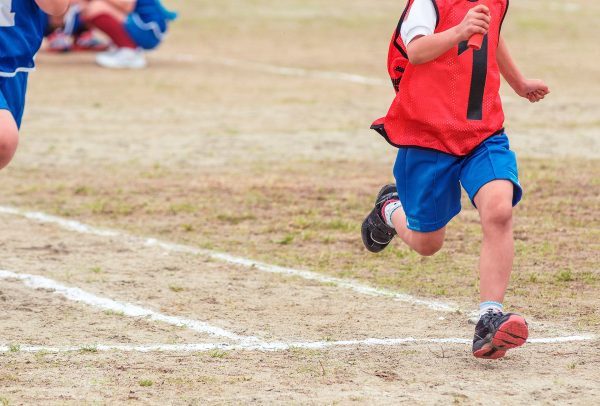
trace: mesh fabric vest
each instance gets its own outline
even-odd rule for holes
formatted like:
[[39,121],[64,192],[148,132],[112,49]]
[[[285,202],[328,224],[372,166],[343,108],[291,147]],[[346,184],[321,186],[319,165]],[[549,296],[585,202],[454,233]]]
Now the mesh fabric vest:
[[[388,69],[397,93],[386,117],[377,121],[373,126],[392,144],[398,147],[412,146],[437,150],[457,156],[467,155],[487,138],[503,131],[504,115],[499,94],[500,74],[496,59],[501,27],[508,7],[508,0],[488,0],[492,18],[488,34],[485,36],[481,50],[477,51],[468,48],[466,41],[454,47],[433,61],[415,66],[407,61],[405,46],[400,36],[400,30],[414,0],[410,0],[401,18],[391,43],[388,61]],[[468,11],[481,2],[466,0],[433,0],[438,16],[435,33],[443,32],[461,23]]]

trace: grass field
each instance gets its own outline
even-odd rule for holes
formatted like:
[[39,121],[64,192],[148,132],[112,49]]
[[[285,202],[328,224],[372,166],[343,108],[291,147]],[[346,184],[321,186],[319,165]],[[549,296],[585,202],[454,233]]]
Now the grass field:
[[[462,213],[451,223],[445,249],[435,257],[422,259],[398,243],[379,256],[366,253],[359,238],[360,224],[379,186],[390,181],[395,151],[367,127],[385,112],[394,94],[384,68],[389,37],[404,4],[392,0],[335,2],[330,0],[174,1],[166,2],[182,14],[163,48],[149,56],[150,68],[143,72],[111,72],[94,67],[92,55],[38,55],[38,71],[31,76],[28,105],[18,157],[1,175],[3,188],[0,205],[55,215],[62,218],[202,249],[201,253],[167,251],[114,235],[78,234],[50,223],[2,213],[1,269],[46,277],[64,285],[173,316],[202,321],[244,337],[286,343],[407,338],[433,340],[395,345],[304,348],[299,344],[276,352],[230,349],[232,338],[70,301],[47,287],[33,289],[12,277],[0,282],[0,380],[0,405],[59,404],[502,404],[594,404],[600,402],[600,341],[530,344],[497,364],[472,360],[467,343],[436,343],[437,338],[472,337],[467,314],[477,305],[476,267],[481,236],[477,212],[464,200]],[[524,73],[546,80],[553,92],[542,104],[530,105],[503,88],[507,130],[519,158],[525,198],[515,211],[516,265],[506,304],[532,319],[533,338],[600,334],[600,97],[598,91],[600,76],[594,30],[600,14],[600,5],[586,0],[560,1],[524,0],[513,2],[503,32]],[[442,313],[384,296],[370,296],[344,288],[339,279],[457,305],[459,312]],[[325,283],[220,261],[213,251],[324,275]],[[210,350],[126,351],[102,347],[199,344],[215,344]]]

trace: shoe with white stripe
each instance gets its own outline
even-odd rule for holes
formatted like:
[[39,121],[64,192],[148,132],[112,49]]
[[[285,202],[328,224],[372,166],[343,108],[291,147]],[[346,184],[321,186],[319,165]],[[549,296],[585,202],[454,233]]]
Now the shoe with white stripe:
[[398,199],[397,189],[395,184],[390,184],[383,187],[377,196],[374,208],[365,219],[361,228],[362,241],[365,246],[370,252],[377,253],[381,251],[387,247],[396,234],[396,230],[388,225],[383,218],[381,213],[383,205],[389,200]]

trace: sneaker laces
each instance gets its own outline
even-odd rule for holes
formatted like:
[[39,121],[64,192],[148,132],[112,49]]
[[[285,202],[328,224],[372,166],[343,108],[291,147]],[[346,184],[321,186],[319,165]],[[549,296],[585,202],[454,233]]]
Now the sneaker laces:
[[[495,327],[494,321],[503,316],[503,312],[495,312],[491,309],[481,316],[480,320],[485,328],[484,332],[487,331],[487,334],[496,330],[496,325]],[[476,332],[475,337],[481,339],[485,339],[485,337],[481,337]]]

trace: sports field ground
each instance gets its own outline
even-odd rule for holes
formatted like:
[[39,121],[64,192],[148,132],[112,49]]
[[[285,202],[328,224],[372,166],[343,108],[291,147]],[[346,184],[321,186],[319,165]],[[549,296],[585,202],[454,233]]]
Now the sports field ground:
[[421,258],[398,243],[378,256],[367,253],[360,239],[360,225],[380,185],[390,182],[395,150],[367,127],[385,113],[394,95],[386,70],[387,43],[405,2],[398,0],[218,0],[173,0],[164,2],[182,13],[164,46],[149,56],[150,68],[142,72],[114,72],[95,67],[92,54],[38,55],[38,71],[31,76],[28,105],[17,158],[0,176],[0,405],[202,405],[207,404],[526,405],[600,405],[600,66],[596,39],[600,4],[589,0],[524,0],[512,2],[503,32],[524,73],[547,80],[553,94],[534,106],[503,88],[508,133],[519,160],[525,198],[515,211],[516,264],[506,304],[531,322],[531,342],[497,362],[476,360],[469,352],[474,326],[468,322],[478,302],[476,270],[481,236],[477,212],[464,199],[462,213],[450,224],[445,250],[431,258]]

